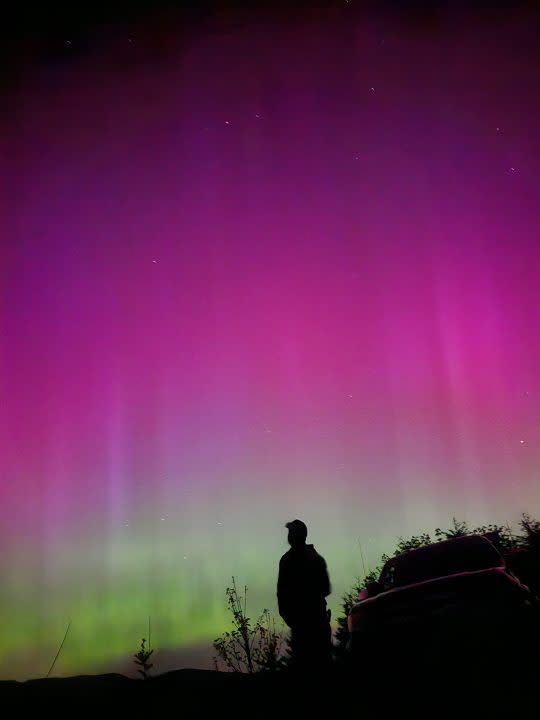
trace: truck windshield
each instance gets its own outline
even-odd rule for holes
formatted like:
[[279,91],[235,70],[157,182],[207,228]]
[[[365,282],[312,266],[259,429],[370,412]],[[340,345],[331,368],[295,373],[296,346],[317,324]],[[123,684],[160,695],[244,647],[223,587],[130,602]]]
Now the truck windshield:
[[385,589],[411,584],[439,577],[491,568],[504,566],[504,560],[495,547],[487,540],[480,536],[468,536],[453,539],[408,552],[387,561],[381,572],[380,581]]

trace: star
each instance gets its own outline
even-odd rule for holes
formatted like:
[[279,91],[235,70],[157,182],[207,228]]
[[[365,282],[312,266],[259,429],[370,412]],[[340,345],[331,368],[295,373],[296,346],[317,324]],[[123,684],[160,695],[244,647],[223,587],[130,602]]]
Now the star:
[[525,440],[523,439],[521,439],[520,442],[520,444],[525,444]]
[[157,264],[157,260],[155,258],[154,260],[153,258],[152,263]]

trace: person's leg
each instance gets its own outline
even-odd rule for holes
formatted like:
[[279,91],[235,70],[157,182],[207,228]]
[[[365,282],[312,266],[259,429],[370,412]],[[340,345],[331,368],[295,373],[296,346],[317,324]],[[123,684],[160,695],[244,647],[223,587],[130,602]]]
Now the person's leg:
[[303,671],[308,669],[311,661],[312,649],[310,646],[310,628],[304,625],[298,625],[291,629],[291,666],[298,671]]

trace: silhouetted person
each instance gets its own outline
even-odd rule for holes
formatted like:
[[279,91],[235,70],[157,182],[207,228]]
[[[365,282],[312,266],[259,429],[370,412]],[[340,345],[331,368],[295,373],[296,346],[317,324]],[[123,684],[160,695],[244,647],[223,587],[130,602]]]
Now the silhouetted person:
[[277,588],[278,605],[280,615],[291,630],[291,663],[294,668],[305,670],[323,669],[330,664],[332,655],[330,612],[326,606],[326,597],[332,592],[325,560],[315,550],[312,544],[306,544],[307,527],[301,520],[295,520],[286,524],[290,549],[280,558]]

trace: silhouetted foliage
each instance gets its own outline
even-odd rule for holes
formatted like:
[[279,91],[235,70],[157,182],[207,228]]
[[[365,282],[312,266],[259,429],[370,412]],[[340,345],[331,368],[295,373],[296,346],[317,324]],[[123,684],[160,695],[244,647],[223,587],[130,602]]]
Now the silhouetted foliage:
[[291,666],[292,658],[292,638],[290,630],[285,636],[283,640],[283,647],[281,656],[279,660],[279,665],[280,669],[286,669]]
[[363,578],[358,577],[350,590],[342,596],[342,602],[341,607],[343,614],[337,618],[337,626],[335,634],[335,642],[333,646],[333,650],[336,660],[342,660],[345,654],[349,634],[347,624],[347,617],[351,608],[356,601],[359,593],[368,583],[376,581],[378,578],[383,565],[381,565],[369,572]]
[[419,535],[415,535],[408,539],[401,537],[398,539],[398,543],[395,551],[394,552],[394,556],[416,549],[430,545],[433,541],[428,533],[423,533]]
[[59,648],[47,673],[46,677],[49,677],[54,667],[63,647],[69,631],[71,624],[71,620],[69,620],[64,636]]
[[283,666],[281,660],[283,643],[282,636],[276,630],[275,621],[271,616],[268,610],[264,609],[255,626],[255,630],[259,635],[258,639],[254,647],[254,661],[256,668],[260,671],[274,671],[279,669]]
[[497,548],[503,554],[509,552],[520,546],[521,541],[520,537],[515,534],[508,525],[489,524],[475,528],[470,533],[486,536]]
[[153,649],[148,649],[145,647],[146,639],[142,638],[141,642],[141,646],[139,652],[133,656],[134,662],[139,666],[138,672],[142,675],[145,680],[149,678],[148,672],[153,666],[153,664],[148,662],[150,658],[153,653]]
[[252,627],[250,618],[246,615],[247,605],[247,586],[244,587],[244,595],[238,593],[234,576],[231,587],[226,588],[227,604],[232,616],[233,630],[226,632],[214,641],[213,646],[218,655],[214,658],[216,670],[220,659],[230,671],[251,673],[263,671],[275,671],[282,666],[281,658],[282,636],[276,632],[275,622],[266,608]]
[[528,513],[522,513],[519,523],[519,525],[522,531],[522,543],[524,547],[535,552],[540,552],[540,521],[533,518]]
[[434,532],[437,541],[441,541],[457,537],[461,537],[470,534],[470,530],[466,521],[458,521],[454,516],[452,519],[452,526],[444,531],[440,528],[436,528]]

